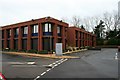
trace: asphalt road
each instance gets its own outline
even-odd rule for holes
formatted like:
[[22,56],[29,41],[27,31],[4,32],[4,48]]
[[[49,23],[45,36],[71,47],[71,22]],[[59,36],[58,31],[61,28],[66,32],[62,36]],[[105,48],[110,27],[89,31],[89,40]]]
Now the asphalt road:
[[65,62],[59,66],[58,66],[49,72],[47,73],[43,76],[40,78],[118,78],[118,60],[115,60],[114,58],[117,52],[117,49],[103,49],[100,51],[92,51],[94,50],[82,52],[74,54],[70,54],[73,55],[81,56],[81,54],[82,54],[86,55],[84,56],[79,59],[70,59]]
[[[48,69],[43,65],[48,65],[56,61],[57,60],[59,59],[55,59],[41,58],[35,58],[25,57],[13,55],[2,54],[2,72],[5,76],[7,78],[34,78],[38,75],[45,71],[46,70]],[[30,65],[26,64],[29,62],[34,62],[36,63],[32,65],[28,64]]]
[[[62,59],[57,59],[39,58],[32,58],[17,56],[10,55],[4,54],[2,56],[2,73],[8,78],[34,78],[38,76],[40,77],[38,78],[117,78],[118,76],[118,60],[116,60],[114,59],[116,52],[117,54],[117,49],[107,48],[109,49],[102,49],[101,51],[91,50],[86,51],[73,54],[67,54],[73,56],[78,56],[81,58],[77,59],[66,59],[60,60]],[[43,65],[50,65],[48,64],[53,64],[55,65],[51,68],[47,68]],[[33,65],[29,65],[25,64],[27,62],[35,62],[37,63]]]

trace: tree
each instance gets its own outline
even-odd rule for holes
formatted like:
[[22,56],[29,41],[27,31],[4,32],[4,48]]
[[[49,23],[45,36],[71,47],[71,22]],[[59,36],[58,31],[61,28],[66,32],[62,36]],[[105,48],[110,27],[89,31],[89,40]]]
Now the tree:
[[79,17],[77,16],[73,16],[72,19],[71,24],[72,22],[73,26],[80,27],[81,23],[81,21]]
[[107,12],[103,14],[103,18],[106,28],[107,26],[107,28],[108,33],[111,29],[112,24],[113,26],[113,18],[112,14],[111,14]]
[[94,31],[95,35],[96,33],[97,39],[103,39],[104,38],[105,30],[104,32],[105,28],[105,25],[103,25],[104,23],[101,19],[99,23],[95,28]]

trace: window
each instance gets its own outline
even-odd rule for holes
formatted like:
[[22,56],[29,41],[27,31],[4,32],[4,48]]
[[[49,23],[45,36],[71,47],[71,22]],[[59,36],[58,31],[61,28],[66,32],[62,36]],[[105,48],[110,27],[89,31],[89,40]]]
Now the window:
[[7,30],[7,35],[9,39],[11,35],[11,30],[9,30],[11,29]]
[[53,32],[51,30],[51,24],[49,24],[49,32]]
[[19,28],[16,28],[15,33],[17,36],[19,33]]
[[38,25],[33,25],[33,33],[38,33]]
[[2,38],[4,38],[4,30],[2,30]]
[[24,27],[24,31],[23,34],[28,34],[28,27]]
[[48,23],[45,23],[44,32],[52,32],[52,24]]
[[48,32],[48,23],[46,23],[45,26],[45,32]]
[[11,37],[11,30],[9,30],[10,35]]
[[60,27],[57,27],[57,33],[60,33]]

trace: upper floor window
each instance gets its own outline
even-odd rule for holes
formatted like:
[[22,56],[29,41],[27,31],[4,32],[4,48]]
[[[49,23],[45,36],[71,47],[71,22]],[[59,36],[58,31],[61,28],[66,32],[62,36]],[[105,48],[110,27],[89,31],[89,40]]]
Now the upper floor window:
[[4,38],[4,30],[2,30],[2,38]]
[[7,33],[8,39],[11,35],[11,30],[9,30],[11,29],[7,30]]
[[44,28],[44,32],[52,32],[52,24],[50,23],[45,23]]
[[28,34],[28,27],[24,27],[23,30],[23,34]]
[[19,28],[16,28],[15,31],[15,35],[18,35],[19,33]]
[[61,30],[59,26],[57,28],[57,33],[61,33]]
[[34,25],[32,26],[33,32],[34,33],[38,33],[38,25]]

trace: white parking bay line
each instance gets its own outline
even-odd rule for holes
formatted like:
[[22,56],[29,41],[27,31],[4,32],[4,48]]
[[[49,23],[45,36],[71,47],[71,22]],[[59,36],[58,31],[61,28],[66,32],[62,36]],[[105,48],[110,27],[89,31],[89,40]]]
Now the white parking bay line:
[[47,72],[51,70],[52,69],[48,69]]
[[47,73],[45,72],[44,72],[40,75],[42,76]]

